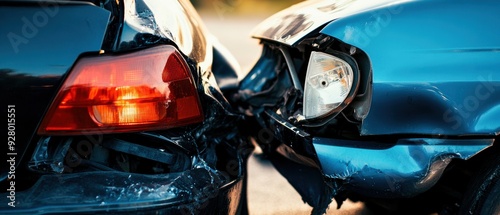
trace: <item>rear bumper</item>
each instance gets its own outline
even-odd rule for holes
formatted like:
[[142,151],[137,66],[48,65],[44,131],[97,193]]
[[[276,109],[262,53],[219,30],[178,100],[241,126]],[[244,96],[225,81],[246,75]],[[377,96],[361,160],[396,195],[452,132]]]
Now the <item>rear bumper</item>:
[[[50,214],[59,213],[63,214],[84,213],[122,213],[147,214],[151,213],[198,214],[237,214],[246,209],[244,202],[245,186],[245,174],[234,180],[226,180],[227,176],[222,172],[203,166],[201,162],[196,168],[184,172],[159,175],[152,175],[134,174],[119,172],[92,172],[56,175],[45,175],[29,190],[15,193],[15,207],[8,206],[10,199],[2,198],[0,209],[2,214]],[[9,196],[8,192],[2,195]]]
[[410,197],[426,191],[437,182],[452,159],[461,159],[466,160],[483,150],[493,145],[494,139],[453,139],[417,138],[399,139],[395,142],[387,142],[360,140],[348,140],[329,138],[314,137],[287,122],[276,114],[268,111],[266,115],[270,117],[270,126],[273,130],[276,139],[282,143],[277,149],[279,153],[294,161],[305,165],[319,168],[324,177],[333,181],[341,182],[343,188],[366,196],[375,197],[395,198],[402,197]]

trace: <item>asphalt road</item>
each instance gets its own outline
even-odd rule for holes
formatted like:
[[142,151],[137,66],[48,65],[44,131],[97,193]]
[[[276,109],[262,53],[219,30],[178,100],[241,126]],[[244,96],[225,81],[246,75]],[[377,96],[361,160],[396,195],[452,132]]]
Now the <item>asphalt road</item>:
[[[271,214],[310,214],[312,209],[311,207],[303,202],[300,196],[286,180],[274,168],[270,162],[254,154],[259,154],[258,150],[250,157],[248,165],[249,171],[248,194],[250,214],[264,215]],[[240,16],[234,16],[224,15],[202,11],[200,14],[210,32],[216,36],[219,40],[236,58],[242,69],[243,73],[249,70],[260,54],[261,48],[257,40],[250,37],[250,33],[253,27],[262,21],[266,17]],[[370,214],[361,202],[355,203],[349,201],[345,202],[340,210],[336,210],[336,203],[334,202],[329,206],[328,214],[361,215],[365,215]]]

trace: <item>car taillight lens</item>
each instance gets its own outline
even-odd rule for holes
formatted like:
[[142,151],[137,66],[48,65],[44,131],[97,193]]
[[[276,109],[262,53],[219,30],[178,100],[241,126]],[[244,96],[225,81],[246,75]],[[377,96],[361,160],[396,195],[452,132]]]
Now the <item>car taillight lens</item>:
[[47,135],[95,133],[126,132],[165,129],[200,122],[204,119],[197,91],[191,73],[184,59],[173,46],[162,46],[153,48],[119,56],[102,56],[81,58],[74,67],[65,81],[48,111],[38,131],[39,134]]
[[353,86],[354,73],[350,65],[345,61],[337,57],[325,53],[313,51],[311,54],[307,70],[304,93],[304,117],[307,119],[313,119],[327,115],[342,105],[350,93]]

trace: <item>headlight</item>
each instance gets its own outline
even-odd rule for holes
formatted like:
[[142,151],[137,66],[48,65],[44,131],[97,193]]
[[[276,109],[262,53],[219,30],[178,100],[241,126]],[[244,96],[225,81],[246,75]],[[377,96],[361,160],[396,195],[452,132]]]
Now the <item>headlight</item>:
[[311,54],[307,70],[304,93],[304,117],[307,119],[312,119],[328,115],[336,109],[342,106],[351,93],[355,77],[352,67],[345,61],[337,57],[320,52],[313,51]]

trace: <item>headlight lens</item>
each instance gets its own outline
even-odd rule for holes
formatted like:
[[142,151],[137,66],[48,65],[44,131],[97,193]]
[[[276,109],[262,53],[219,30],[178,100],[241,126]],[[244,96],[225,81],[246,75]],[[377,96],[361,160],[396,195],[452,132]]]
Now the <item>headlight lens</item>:
[[307,119],[311,119],[327,115],[329,113],[342,105],[350,93],[353,83],[354,75],[352,67],[345,61],[337,57],[320,52],[313,51],[311,54],[307,70],[304,93],[304,117]]

